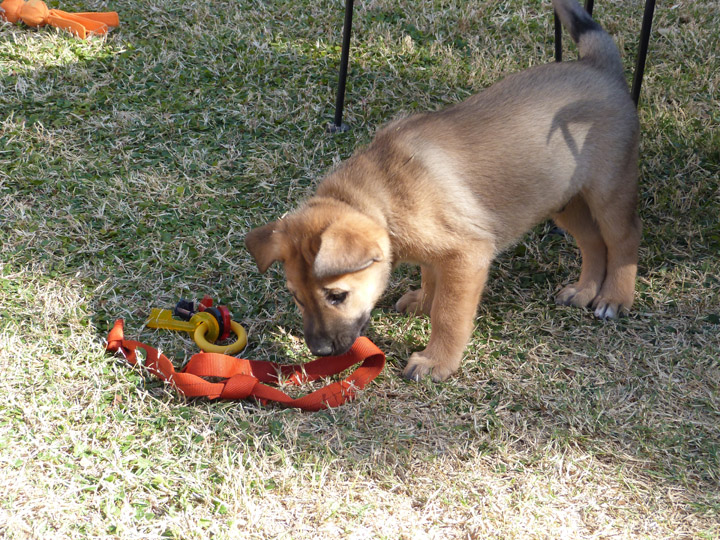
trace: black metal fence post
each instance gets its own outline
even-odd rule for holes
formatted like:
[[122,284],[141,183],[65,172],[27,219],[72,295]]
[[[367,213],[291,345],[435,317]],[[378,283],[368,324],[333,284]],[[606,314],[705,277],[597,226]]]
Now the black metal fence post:
[[562,27],[557,12],[554,12],[554,36],[555,54],[555,58],[556,62],[562,62]]
[[631,93],[632,98],[636,106],[638,105],[646,60],[655,6],[655,0],[646,0],[641,30],[639,47]]
[[350,128],[342,122],[342,118],[349,59],[349,53],[354,0],[346,0],[345,9],[345,14],[343,30],[343,39],[336,101],[334,121],[328,128],[331,133],[344,132]]
[[586,0],[585,3],[584,7],[588,14],[592,16],[593,9],[594,5],[594,0]]

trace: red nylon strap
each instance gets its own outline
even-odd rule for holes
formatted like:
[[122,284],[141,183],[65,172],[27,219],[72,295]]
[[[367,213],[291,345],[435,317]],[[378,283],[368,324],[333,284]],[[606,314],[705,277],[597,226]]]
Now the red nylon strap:
[[[382,371],[385,363],[385,354],[366,337],[359,337],[349,351],[343,355],[323,358],[300,365],[281,365],[270,362],[243,359],[215,353],[199,353],[193,356],[182,371],[177,372],[169,359],[154,348],[139,342],[124,339],[123,319],[116,321],[108,337],[107,351],[113,353],[120,351],[130,364],[137,364],[136,350],[140,348],[146,352],[145,366],[151,373],[172,384],[185,396],[236,400],[254,397],[264,404],[270,401],[278,402],[286,406],[312,411],[338,406],[354,398],[358,389],[362,389]],[[287,378],[287,382],[297,385],[327,376],[335,375],[361,362],[360,366],[347,377],[299,398],[292,398],[280,390],[263,383],[279,384],[279,378]],[[215,377],[225,379],[220,382],[208,382],[202,377]]]

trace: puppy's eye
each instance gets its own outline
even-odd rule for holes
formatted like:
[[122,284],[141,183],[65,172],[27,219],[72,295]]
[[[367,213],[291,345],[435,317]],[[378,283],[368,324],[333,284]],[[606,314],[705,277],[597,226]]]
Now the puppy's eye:
[[347,299],[348,293],[347,291],[326,291],[326,297],[327,301],[332,305],[338,305],[343,303]]

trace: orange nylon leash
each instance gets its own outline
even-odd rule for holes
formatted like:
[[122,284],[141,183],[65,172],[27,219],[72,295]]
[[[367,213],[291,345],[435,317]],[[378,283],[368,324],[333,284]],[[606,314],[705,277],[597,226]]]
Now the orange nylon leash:
[[[142,343],[124,338],[123,319],[116,321],[108,336],[107,352],[114,353],[120,351],[127,361],[134,366],[137,362],[136,349],[143,349],[146,354],[144,365],[151,373],[173,385],[187,397],[205,397],[211,399],[239,400],[254,397],[264,405],[271,401],[309,411],[315,411],[338,406],[354,398],[358,390],[363,388],[381,372],[385,364],[385,354],[366,337],[359,337],[349,351],[343,355],[323,358],[300,365],[281,365],[270,362],[243,359],[216,353],[196,353],[181,371],[177,372],[168,358],[156,349]],[[362,361],[360,366],[347,377],[299,398],[292,398],[280,390],[263,383],[277,384],[286,376],[288,383],[299,385],[323,377],[335,375]],[[207,382],[203,377],[213,377],[225,379],[219,382]]]

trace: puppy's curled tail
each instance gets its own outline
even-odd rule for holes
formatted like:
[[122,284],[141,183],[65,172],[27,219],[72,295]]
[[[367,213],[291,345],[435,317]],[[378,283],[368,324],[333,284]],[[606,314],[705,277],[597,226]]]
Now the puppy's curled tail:
[[621,58],[616,45],[611,36],[605,32],[601,26],[580,6],[576,0],[552,0],[553,6],[564,27],[568,30],[573,40],[577,44],[580,54],[581,60],[590,63],[603,70],[624,79],[624,73]]

